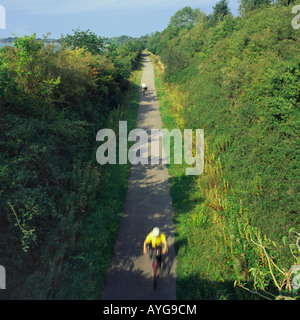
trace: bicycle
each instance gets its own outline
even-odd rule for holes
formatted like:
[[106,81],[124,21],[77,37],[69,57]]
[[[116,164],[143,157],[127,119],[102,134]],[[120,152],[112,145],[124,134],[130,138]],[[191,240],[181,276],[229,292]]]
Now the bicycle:
[[162,252],[160,247],[156,247],[155,249],[151,248],[151,250],[148,245],[148,249],[150,260],[152,257],[152,276],[154,285],[154,289],[155,291],[157,286],[157,282],[159,271],[159,270],[161,267]]

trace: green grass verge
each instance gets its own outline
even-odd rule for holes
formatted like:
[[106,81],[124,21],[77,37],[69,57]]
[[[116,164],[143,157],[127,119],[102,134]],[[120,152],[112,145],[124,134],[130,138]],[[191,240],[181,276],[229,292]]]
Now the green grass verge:
[[[233,282],[231,275],[228,271],[229,266],[225,264],[225,257],[218,253],[218,246],[215,244],[223,241],[220,238],[222,233],[216,227],[209,219],[209,210],[205,205],[205,195],[204,188],[199,185],[199,180],[197,176],[189,176],[185,174],[186,164],[178,165],[174,165],[171,158],[171,163],[168,167],[170,178],[170,191],[174,212],[175,240],[175,245],[177,264],[176,274],[177,290],[177,298],[182,300],[223,299],[231,299],[242,298],[244,293],[240,293],[239,289],[233,287]],[[168,94],[165,90],[157,68],[155,68],[155,81],[163,127],[170,131],[178,127],[176,120],[172,113],[172,108],[169,102]],[[174,145],[171,139],[171,154],[172,156]]]

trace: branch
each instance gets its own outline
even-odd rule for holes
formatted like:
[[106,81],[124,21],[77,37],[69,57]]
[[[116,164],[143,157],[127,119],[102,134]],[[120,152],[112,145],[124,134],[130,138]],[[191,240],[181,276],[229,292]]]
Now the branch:
[[8,204],[12,210],[12,211],[16,218],[17,223],[20,229],[23,233],[30,233],[30,234],[34,231],[36,230],[34,229],[29,230],[29,231],[25,229],[21,226],[17,215],[13,207],[10,203],[9,201]]
[[246,287],[245,287],[239,283],[237,283],[238,286],[244,289],[253,294],[256,294],[263,298],[267,299],[268,300],[272,300],[272,299],[259,293],[258,291],[253,291],[249,289]]
[[[293,252],[292,245],[294,244],[289,244],[290,250],[292,255],[296,260],[298,262],[299,257],[296,257]],[[300,236],[299,234],[295,232],[299,237],[297,239],[296,244],[295,244],[299,252],[300,252],[300,245],[299,247]]]
[[27,231],[23,228],[22,227],[19,222],[17,215],[14,209],[10,203],[9,201],[8,204],[12,210],[12,211],[14,214],[16,218],[17,223],[19,227],[21,230],[22,231]]
[[268,262],[270,272],[274,282],[277,288],[280,290],[280,287],[273,273],[272,267],[271,265],[271,261],[280,272],[284,274],[275,264],[269,257],[266,251],[265,246],[263,246],[260,238],[258,234],[256,232],[256,236],[259,242],[260,243],[256,243],[252,238],[251,233],[250,234],[250,239],[252,242],[263,250]]

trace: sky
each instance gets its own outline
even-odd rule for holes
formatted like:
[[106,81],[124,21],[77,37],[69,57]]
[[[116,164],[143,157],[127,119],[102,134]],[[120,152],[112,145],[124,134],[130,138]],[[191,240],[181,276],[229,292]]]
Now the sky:
[[[158,31],[164,30],[167,26],[171,17],[179,10],[186,6],[191,6],[193,9],[198,8],[202,10],[207,14],[213,12],[213,6],[220,0],[0,0],[0,38],[15,36],[31,35],[35,32],[38,38],[51,32],[50,38],[56,39],[62,35],[73,34],[72,29],[80,28],[81,31],[89,30],[99,36],[111,38],[117,36],[126,35],[134,37],[138,37]],[[238,0],[229,0],[229,6],[234,17],[238,14]],[[3,29],[3,11],[5,11],[5,29]]]

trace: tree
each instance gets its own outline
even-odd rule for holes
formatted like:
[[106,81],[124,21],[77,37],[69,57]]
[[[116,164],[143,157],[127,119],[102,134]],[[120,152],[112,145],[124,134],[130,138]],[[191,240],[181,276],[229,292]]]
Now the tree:
[[169,24],[167,28],[168,33],[171,38],[176,37],[179,33],[180,30],[185,28],[190,29],[194,26],[197,20],[198,15],[200,14],[200,10],[198,9],[194,9],[194,10],[189,6],[187,6],[182,9],[177,11],[171,18]]
[[225,17],[229,15],[232,16],[232,15],[228,6],[228,0],[221,0],[213,7],[214,11],[213,10],[212,18],[213,22],[215,22],[222,21]]
[[94,33],[89,30],[85,31],[82,31],[78,28],[74,30],[72,30],[74,34],[72,35],[67,34],[65,37],[63,34],[59,40],[59,42],[63,44],[64,43],[71,47],[75,50],[75,47],[84,48],[93,54],[102,54],[104,51],[104,41],[108,39],[104,38],[98,36]]
[[296,0],[277,0],[276,3],[277,4],[281,5],[282,6],[288,6],[293,3],[294,3],[296,4]]
[[242,14],[246,13],[253,10],[266,6],[268,6],[271,4],[271,0],[238,0],[240,1],[239,12]]

